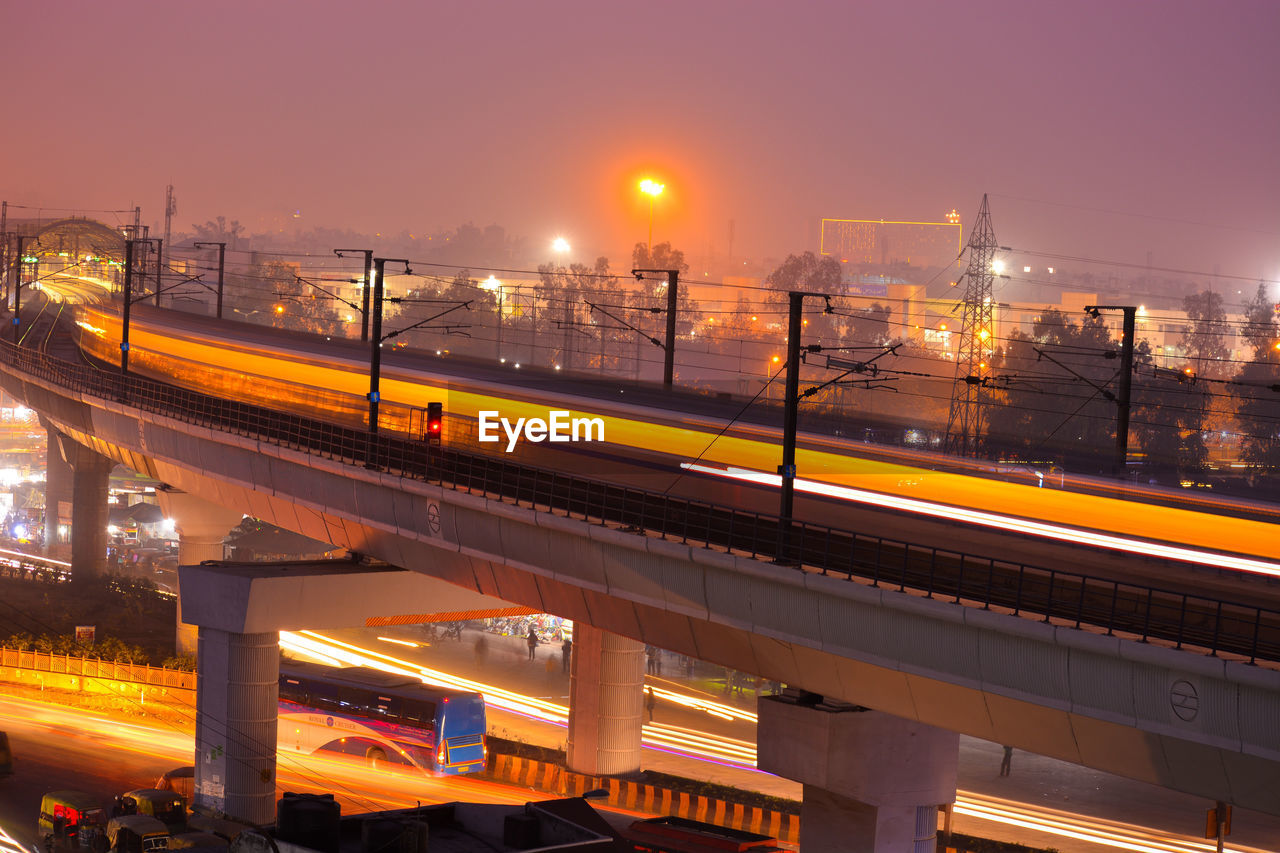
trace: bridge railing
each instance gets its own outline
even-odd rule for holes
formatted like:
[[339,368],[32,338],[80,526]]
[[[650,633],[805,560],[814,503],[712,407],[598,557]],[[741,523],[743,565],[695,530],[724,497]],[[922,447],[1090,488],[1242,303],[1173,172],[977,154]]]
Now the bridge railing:
[[[1243,657],[1250,662],[1280,662],[1280,611],[1157,587],[1119,582],[1081,572],[1061,571],[796,520],[643,490],[447,447],[435,447],[401,435],[379,434],[190,390],[156,380],[72,364],[0,340],[0,361],[20,373],[77,393],[315,455],[594,522],[773,561],[784,571],[801,569],[845,576],[877,586],[1102,632]],[[28,401],[38,404],[43,391],[29,388]]]

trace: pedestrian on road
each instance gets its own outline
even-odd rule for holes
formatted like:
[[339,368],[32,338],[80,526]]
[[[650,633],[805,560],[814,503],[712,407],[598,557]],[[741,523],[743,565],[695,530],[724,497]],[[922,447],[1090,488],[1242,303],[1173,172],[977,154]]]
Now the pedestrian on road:
[[566,673],[570,673],[570,666],[573,644],[571,638],[565,637],[561,647],[562,663],[562,672]]
[[1005,777],[1009,776],[1011,772],[1011,760],[1013,752],[1013,747],[1007,745],[1003,747],[1003,755],[1000,767],[1000,776]]
[[539,641],[535,627],[531,625],[528,630],[526,640],[528,647],[528,660],[532,661],[535,660],[535,651]]
[[653,721],[654,710],[656,706],[656,698],[652,688],[647,686],[645,689],[645,706],[647,711],[649,723]]
[[487,656],[487,641],[483,631],[477,638],[474,645],[474,652],[477,665],[484,666]]

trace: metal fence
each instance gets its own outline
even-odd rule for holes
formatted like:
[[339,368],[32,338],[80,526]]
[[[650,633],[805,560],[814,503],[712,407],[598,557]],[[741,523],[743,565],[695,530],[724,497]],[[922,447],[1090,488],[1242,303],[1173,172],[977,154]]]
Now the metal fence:
[[[76,393],[345,463],[426,481],[531,508],[776,562],[780,572],[802,569],[832,573],[933,598],[1132,637],[1239,656],[1250,661],[1280,661],[1280,612],[1212,597],[1111,580],[1081,572],[1060,571],[800,521],[783,522],[779,517],[628,487],[445,447],[431,446],[403,435],[379,434],[233,400],[216,397],[146,378],[69,363],[0,341],[0,361],[16,372]],[[38,408],[43,390],[29,387],[16,392]]]
[[163,687],[195,690],[196,686],[196,672],[122,662],[102,660],[95,658],[0,647],[0,666],[9,668]]

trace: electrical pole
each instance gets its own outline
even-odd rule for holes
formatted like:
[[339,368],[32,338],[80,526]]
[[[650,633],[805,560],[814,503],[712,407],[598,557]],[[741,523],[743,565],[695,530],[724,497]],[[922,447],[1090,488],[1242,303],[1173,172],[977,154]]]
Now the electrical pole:
[[216,319],[222,319],[223,315],[224,280],[226,242],[194,242],[193,247],[200,248],[218,246],[218,274],[216,300]]
[[20,235],[16,238],[17,250],[14,262],[14,314],[12,322],[13,330],[13,344],[18,345],[21,339],[20,300],[22,281],[22,274],[27,243],[35,239],[32,235]]
[[781,477],[780,522],[787,530],[789,541],[789,529],[793,516],[796,442],[798,423],[800,338],[802,325],[802,306],[805,292],[789,292],[789,310],[784,407],[784,430],[782,463],[777,470]]
[[995,274],[992,266],[997,245],[991,220],[987,197],[984,193],[979,213],[968,242],[969,262],[965,273],[966,287],[963,303],[963,320],[959,337],[955,375],[945,441],[946,452],[964,456],[975,455],[985,429],[985,418],[982,383],[988,370],[994,345],[992,284]]
[[386,262],[403,263],[406,269],[406,273],[410,272],[408,260],[402,259],[374,258],[373,262],[372,333],[370,337],[371,348],[370,367],[369,415],[368,432],[375,435],[378,431],[378,417],[380,397],[380,376],[382,333],[382,312],[384,292],[384,271]]
[[1126,476],[1131,400],[1132,371],[1136,329],[1136,306],[1097,305],[1084,307],[1087,312],[1096,318],[1100,310],[1120,310],[1123,314],[1121,350],[1121,365],[1119,371],[1119,391],[1116,402],[1117,408],[1116,445],[1112,469],[1115,476],[1122,478]]
[[369,340],[370,307],[370,290],[373,266],[373,251],[366,249],[357,250],[351,249],[334,249],[334,254],[340,258],[346,258],[345,253],[363,253],[365,261],[365,267],[362,292],[362,316],[361,339],[362,343]]
[[678,287],[679,271],[672,269],[668,270],[646,269],[633,269],[632,273],[638,277],[641,273],[650,272],[659,272],[667,274],[667,293],[666,326],[664,353],[664,378],[663,382],[665,390],[671,390],[673,386],[674,368],[674,351],[676,335],[676,324],[678,305]]
[[126,240],[125,271],[125,277],[122,316],[121,348],[121,375],[128,374],[130,313],[132,298],[132,275],[135,240],[131,238]]
[[7,201],[2,201],[0,205],[0,290],[5,292],[5,302],[7,306],[7,288],[9,276],[8,254],[9,250],[9,235],[7,229]]
[[155,304],[157,308],[160,307],[160,299],[162,287],[162,278],[161,278],[163,266],[162,257],[162,253],[164,242],[163,238],[155,240],[156,246],[156,283]]

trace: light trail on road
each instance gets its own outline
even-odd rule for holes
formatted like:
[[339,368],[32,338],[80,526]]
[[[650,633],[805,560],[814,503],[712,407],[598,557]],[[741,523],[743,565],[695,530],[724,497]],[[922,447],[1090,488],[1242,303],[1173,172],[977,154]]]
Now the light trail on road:
[[[1217,847],[1195,839],[1170,835],[1152,829],[1038,807],[958,790],[954,812],[968,817],[1138,853],[1211,853]],[[311,631],[281,633],[281,646],[306,654],[312,653],[354,665],[366,665],[447,687],[480,691],[489,705],[560,726],[567,726],[568,709],[564,706],[433,669]],[[755,744],[686,728],[645,724],[643,742],[652,748],[663,748],[698,759],[755,769]],[[721,716],[712,709],[723,708],[754,724],[757,715],[672,689],[658,688],[657,695],[669,701]],[[1236,846],[1226,848],[1226,853],[1269,853],[1259,848]]]

